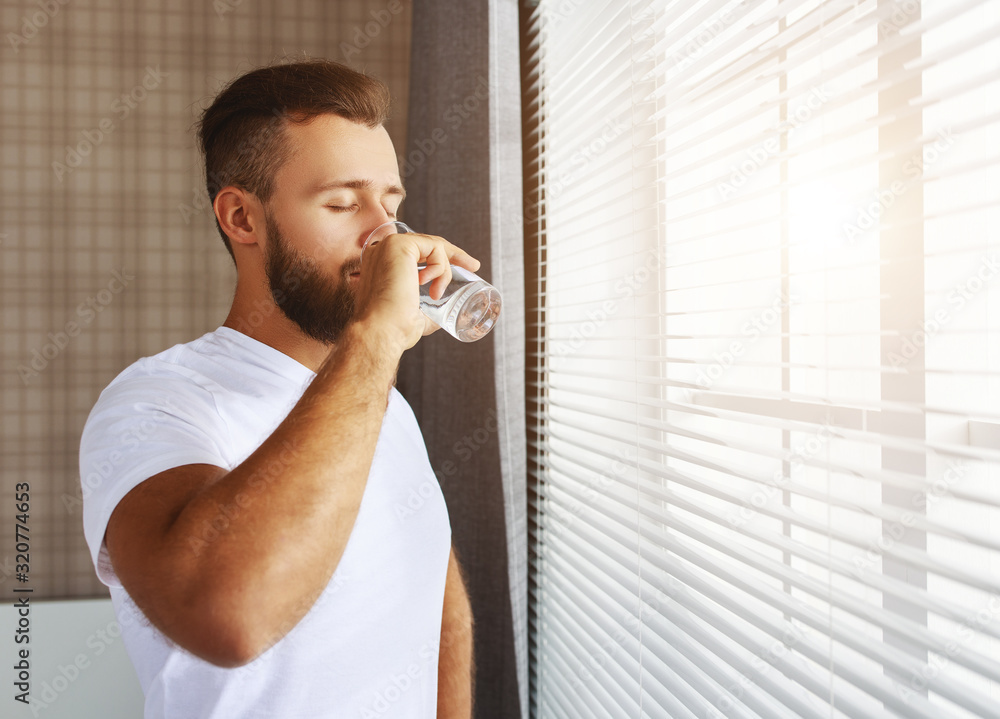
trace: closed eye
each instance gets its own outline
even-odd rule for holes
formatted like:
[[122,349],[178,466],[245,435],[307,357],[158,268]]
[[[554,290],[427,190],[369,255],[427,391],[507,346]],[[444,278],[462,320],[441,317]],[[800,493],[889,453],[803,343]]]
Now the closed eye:
[[336,212],[345,212],[354,210],[358,208],[358,205],[344,206],[328,205],[327,207],[332,210]]

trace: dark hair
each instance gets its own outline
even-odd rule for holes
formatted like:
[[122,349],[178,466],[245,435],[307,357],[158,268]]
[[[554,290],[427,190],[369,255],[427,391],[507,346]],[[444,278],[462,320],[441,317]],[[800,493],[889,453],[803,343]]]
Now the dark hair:
[[[222,188],[233,185],[252,193],[263,202],[267,202],[274,190],[274,176],[289,156],[283,130],[290,122],[303,123],[321,114],[333,114],[372,128],[383,125],[389,115],[390,97],[387,87],[380,81],[332,61],[313,60],[258,68],[237,78],[227,85],[204,112],[198,126],[198,136],[205,160],[206,186],[211,203]],[[216,219],[216,224],[228,251],[235,261],[230,241]]]

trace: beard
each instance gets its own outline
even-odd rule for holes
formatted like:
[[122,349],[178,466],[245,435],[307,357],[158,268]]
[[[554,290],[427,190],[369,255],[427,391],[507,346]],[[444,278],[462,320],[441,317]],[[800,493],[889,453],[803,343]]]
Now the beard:
[[269,212],[265,216],[267,236],[269,241],[265,259],[265,271],[271,295],[279,309],[308,336],[325,344],[333,344],[354,315],[355,297],[349,278],[350,274],[360,270],[360,258],[347,260],[339,270],[339,278],[325,274],[316,260],[291,247],[281,233],[276,221]]

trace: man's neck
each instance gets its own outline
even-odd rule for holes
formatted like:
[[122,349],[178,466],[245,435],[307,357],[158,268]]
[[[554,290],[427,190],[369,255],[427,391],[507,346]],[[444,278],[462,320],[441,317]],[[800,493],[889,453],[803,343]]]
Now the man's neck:
[[258,298],[256,302],[241,301],[241,294],[238,290],[232,307],[223,325],[242,333],[289,356],[316,373],[332,350],[332,345],[328,345],[305,335],[297,325],[286,317],[270,298]]

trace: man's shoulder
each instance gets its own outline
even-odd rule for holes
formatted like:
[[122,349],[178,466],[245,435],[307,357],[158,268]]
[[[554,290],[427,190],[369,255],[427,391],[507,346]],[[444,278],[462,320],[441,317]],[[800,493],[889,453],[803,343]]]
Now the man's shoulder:
[[287,410],[302,392],[312,373],[288,357],[232,329],[223,326],[194,340],[174,345],[156,354],[140,358],[120,372],[102,392],[91,414],[114,408],[123,408],[129,411],[149,409],[155,406],[177,409],[169,413],[181,416],[211,412],[232,420],[248,420],[248,414],[269,415],[281,409]]
[[185,416],[192,413],[218,412],[218,398],[226,393],[222,385],[227,366],[232,373],[236,358],[228,358],[221,355],[218,346],[213,346],[212,337],[213,331],[192,341],[177,344],[155,354],[139,358],[120,372],[99,394],[85,424],[84,435],[94,424],[101,425],[108,418],[122,414],[140,416],[145,412],[164,412],[176,416]]
[[141,384],[163,382],[169,384],[189,384],[205,386],[220,366],[220,362],[209,359],[218,352],[211,352],[212,338],[215,332],[210,332],[192,341],[176,344],[155,354],[139,358],[119,373],[106,388],[105,392],[112,391],[124,384]]

